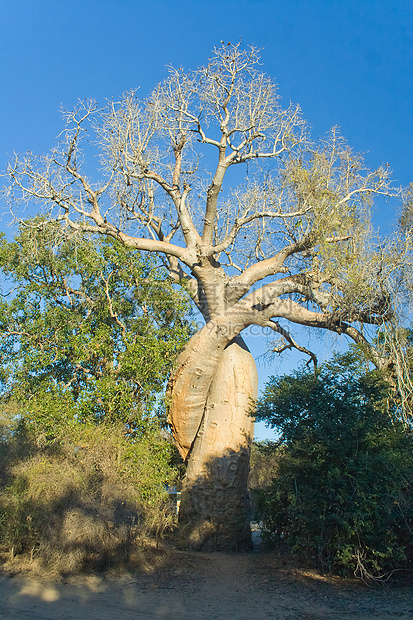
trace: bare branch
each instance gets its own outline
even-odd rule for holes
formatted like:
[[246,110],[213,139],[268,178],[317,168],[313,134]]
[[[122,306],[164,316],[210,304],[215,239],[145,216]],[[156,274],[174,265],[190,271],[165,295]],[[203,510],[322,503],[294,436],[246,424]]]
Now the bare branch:
[[286,330],[277,322],[273,320],[269,320],[265,326],[270,327],[274,331],[282,336],[288,343],[278,348],[273,347],[272,351],[281,354],[284,350],[289,350],[293,348],[309,356],[314,365],[317,366],[317,358],[315,354],[308,349],[298,344],[293,338],[290,333]]

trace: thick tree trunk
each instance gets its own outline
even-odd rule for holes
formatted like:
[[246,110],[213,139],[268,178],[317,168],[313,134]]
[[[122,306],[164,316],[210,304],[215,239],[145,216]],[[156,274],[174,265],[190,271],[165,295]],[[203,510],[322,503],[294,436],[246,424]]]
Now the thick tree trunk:
[[257,397],[258,381],[256,364],[241,337],[236,337],[221,353],[209,390],[202,421],[190,451],[186,476],[183,485],[179,520],[181,536],[185,545],[197,550],[243,550],[251,547],[250,516],[250,505],[247,487],[250,451],[254,428],[253,408]]

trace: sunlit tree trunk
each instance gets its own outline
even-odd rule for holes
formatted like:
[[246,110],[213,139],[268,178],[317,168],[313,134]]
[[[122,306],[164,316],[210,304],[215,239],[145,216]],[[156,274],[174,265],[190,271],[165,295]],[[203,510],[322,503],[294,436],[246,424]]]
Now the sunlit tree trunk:
[[214,550],[244,550],[251,547],[250,517],[250,505],[247,484],[250,450],[253,437],[254,420],[253,415],[254,404],[257,397],[258,381],[255,361],[242,339],[238,337],[226,346],[219,358],[205,402],[203,416],[188,455],[187,473],[183,484],[180,514],[180,532],[183,543],[193,549]]

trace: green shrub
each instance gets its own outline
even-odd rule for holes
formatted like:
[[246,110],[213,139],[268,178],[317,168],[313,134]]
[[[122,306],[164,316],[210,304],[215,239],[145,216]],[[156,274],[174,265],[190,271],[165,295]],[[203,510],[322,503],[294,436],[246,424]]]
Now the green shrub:
[[278,453],[278,472],[272,483],[261,496],[260,511],[267,537],[272,540],[284,539],[292,551],[315,560],[322,569],[347,573],[351,571],[364,578],[377,578],[384,572],[407,567],[406,551],[412,543],[413,517],[412,477],[413,471],[413,437],[411,429],[406,427],[386,405],[389,389],[377,373],[357,374],[347,358],[341,358],[338,363],[327,365],[315,372],[300,371],[288,376],[271,379],[258,406],[258,417],[268,422],[282,433],[282,444]]

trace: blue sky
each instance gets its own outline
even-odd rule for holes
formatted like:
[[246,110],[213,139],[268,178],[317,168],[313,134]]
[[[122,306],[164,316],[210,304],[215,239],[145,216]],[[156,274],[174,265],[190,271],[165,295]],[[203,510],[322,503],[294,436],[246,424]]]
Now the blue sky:
[[[263,70],[275,78],[284,102],[292,101],[300,104],[315,136],[322,136],[332,125],[339,125],[343,134],[355,150],[365,153],[367,164],[372,168],[388,161],[398,184],[407,185],[413,178],[413,4],[406,0],[228,0],[224,1],[170,0],[0,0],[0,168],[3,169],[11,152],[31,150],[39,154],[48,150],[61,128],[60,107],[72,108],[78,98],[92,97],[102,102],[139,86],[144,96],[165,74],[167,64],[194,68],[205,63],[213,47],[222,41],[235,43],[239,41],[260,46]],[[375,216],[375,223],[386,233],[397,215],[383,202]]]

